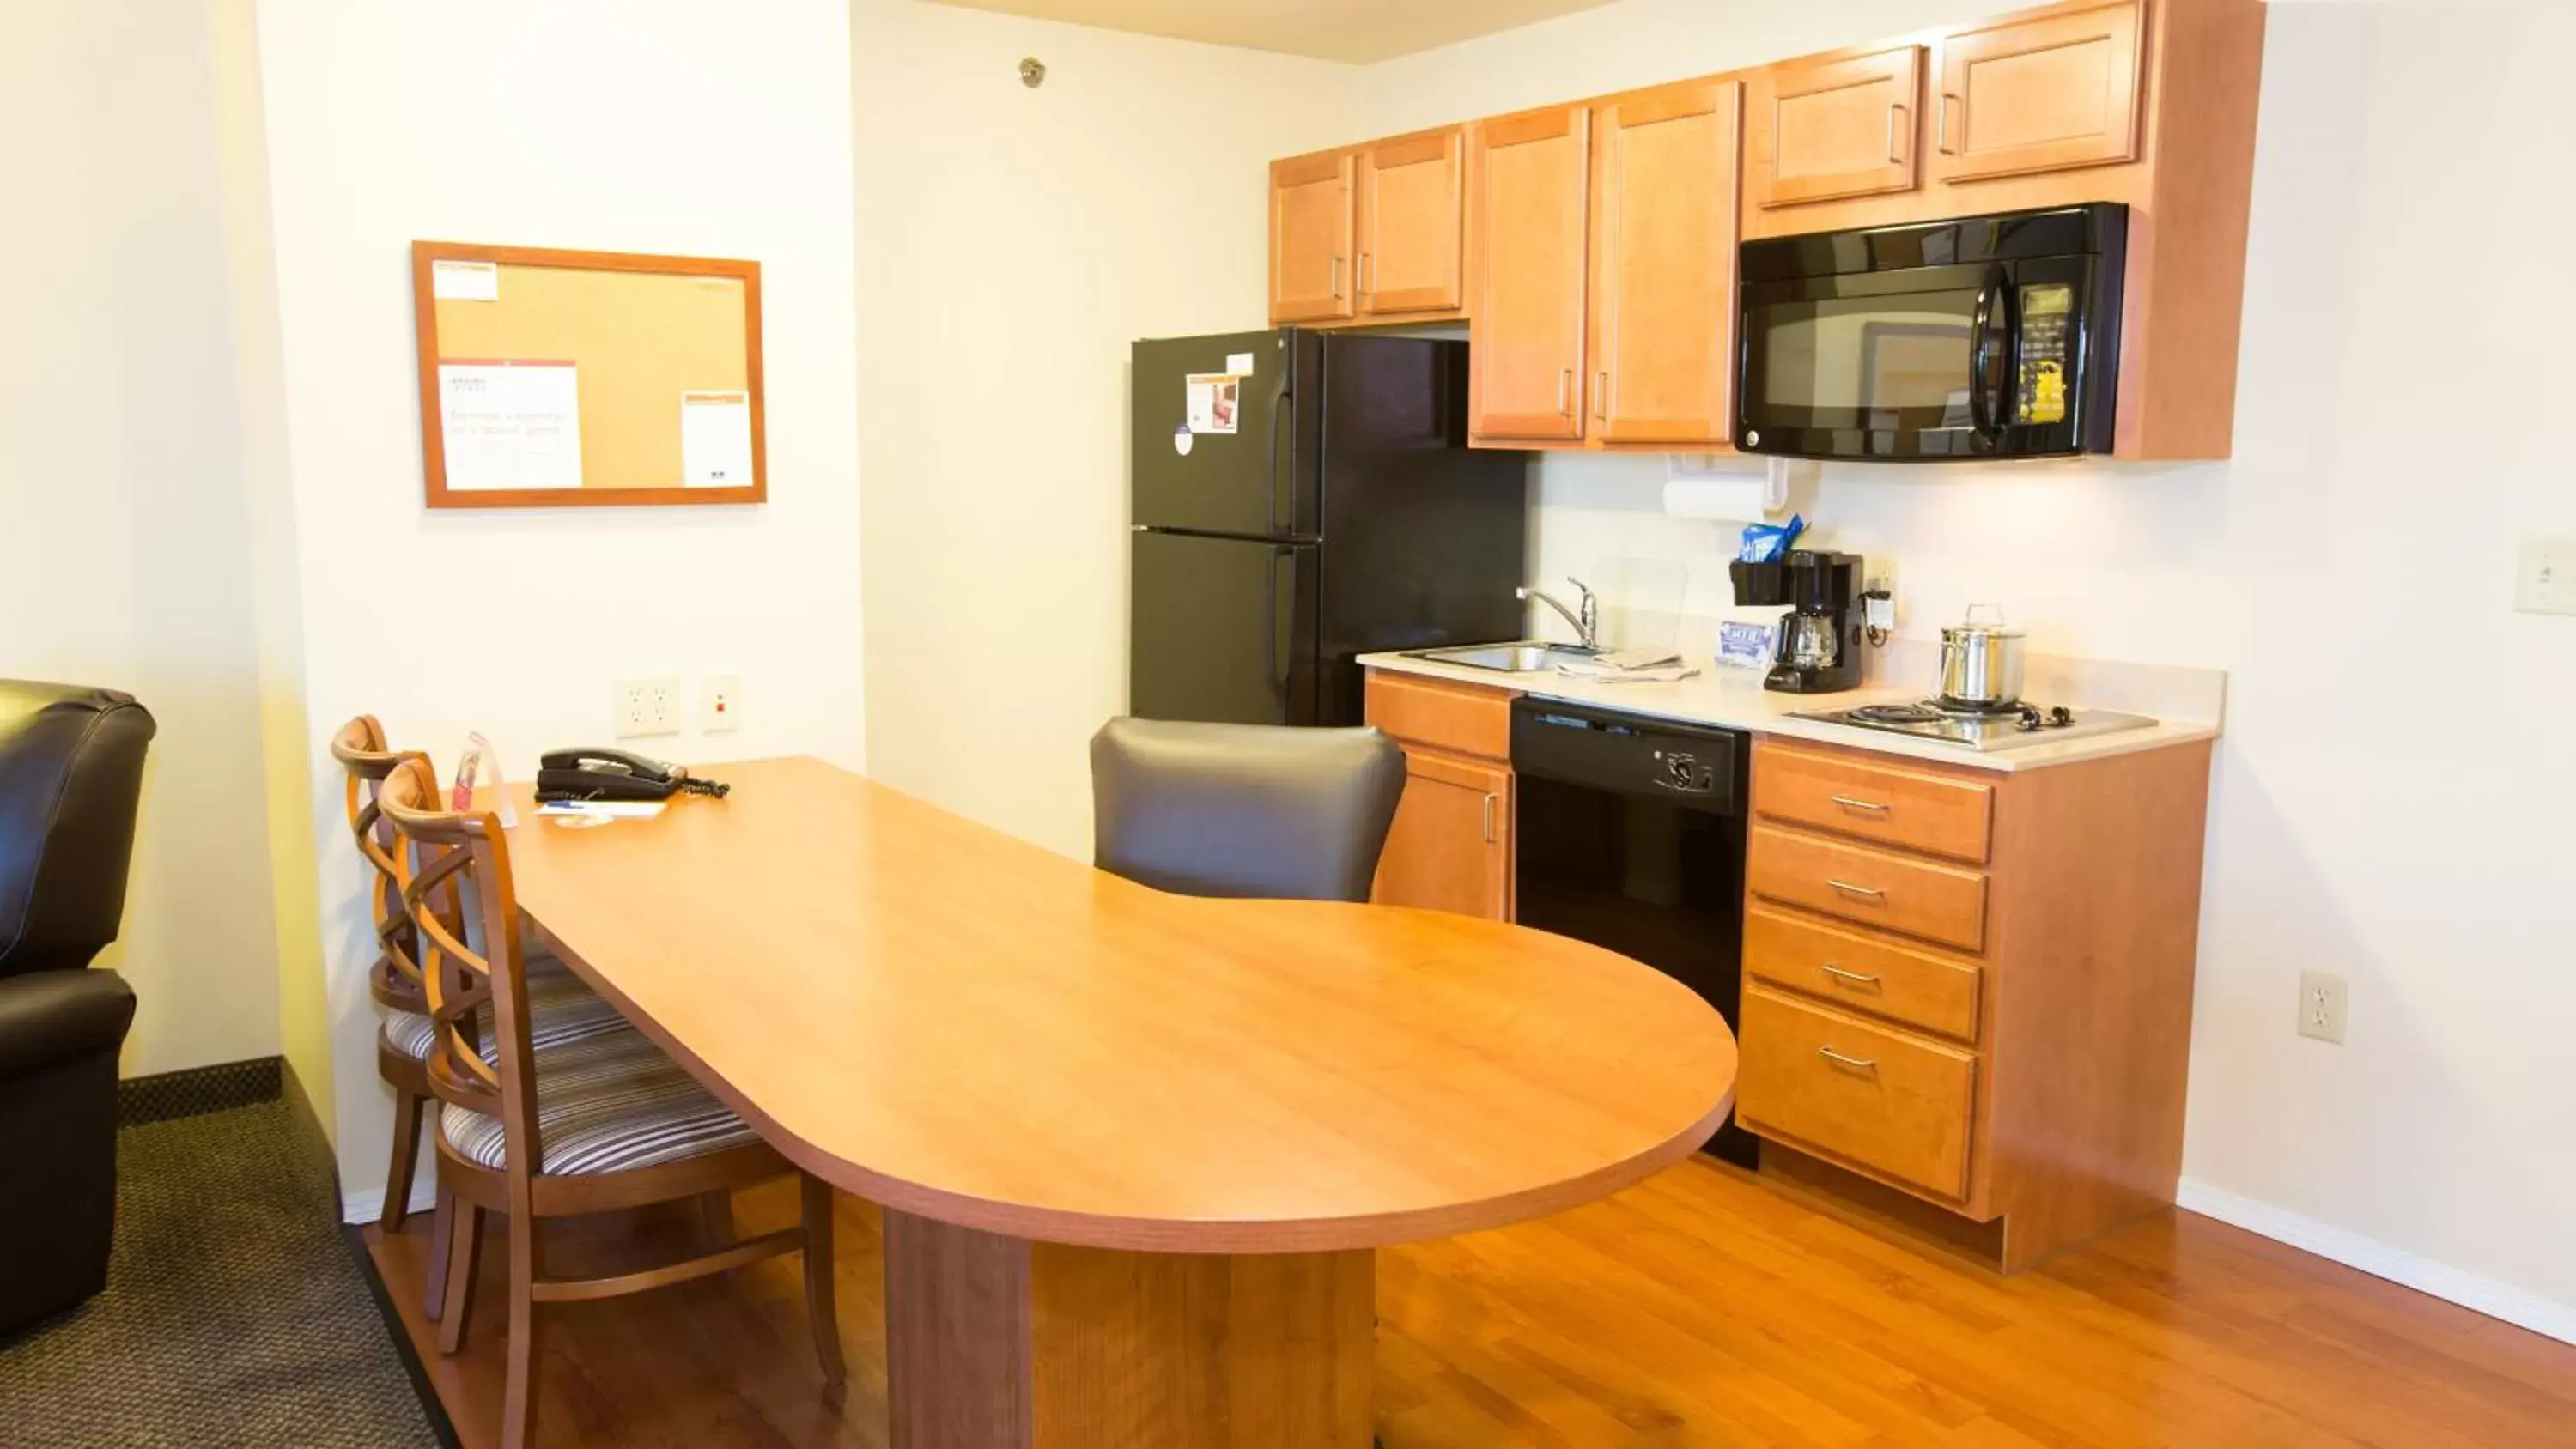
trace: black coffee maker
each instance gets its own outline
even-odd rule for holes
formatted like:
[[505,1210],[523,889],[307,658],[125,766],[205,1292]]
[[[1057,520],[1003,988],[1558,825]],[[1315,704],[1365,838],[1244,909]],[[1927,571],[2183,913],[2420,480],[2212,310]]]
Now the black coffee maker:
[[1862,639],[1864,615],[1861,602],[1862,556],[1839,553],[1793,550],[1782,557],[1783,600],[1794,607],[1780,622],[1772,665],[1765,678],[1765,689],[1799,694],[1828,693],[1856,688],[1862,683]]

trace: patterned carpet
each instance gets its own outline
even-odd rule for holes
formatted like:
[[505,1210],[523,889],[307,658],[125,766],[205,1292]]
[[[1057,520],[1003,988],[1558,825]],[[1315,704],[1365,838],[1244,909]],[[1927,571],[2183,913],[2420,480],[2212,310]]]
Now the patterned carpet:
[[283,1101],[120,1129],[118,1234],[107,1291],[80,1309],[0,1345],[0,1444],[67,1449],[217,1449],[222,1446],[398,1449],[439,1444],[340,1226],[328,1161]]

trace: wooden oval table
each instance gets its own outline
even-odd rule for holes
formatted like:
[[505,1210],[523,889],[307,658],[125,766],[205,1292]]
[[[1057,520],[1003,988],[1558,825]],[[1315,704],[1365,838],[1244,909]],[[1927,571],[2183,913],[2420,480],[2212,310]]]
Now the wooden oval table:
[[1634,1183],[1694,1151],[1725,1120],[1736,1072],[1735,1044],[1721,1018],[1690,990],[1635,961],[1562,937],[1467,917],[1365,905],[1185,899],[1125,881],[811,759],[715,766],[730,799],[681,799],[660,817],[580,830],[526,814],[509,838],[519,900],[573,967],[802,1168],[883,1206],[890,1424],[895,1446],[1365,1446],[1371,1441],[1375,1247],[1499,1226],[1572,1207]]

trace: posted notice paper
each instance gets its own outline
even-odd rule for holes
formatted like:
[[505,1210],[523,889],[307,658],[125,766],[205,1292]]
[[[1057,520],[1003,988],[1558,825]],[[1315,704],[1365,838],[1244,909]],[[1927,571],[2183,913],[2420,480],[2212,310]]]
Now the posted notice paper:
[[446,487],[451,490],[578,489],[583,481],[580,448],[577,369],[571,361],[445,361],[438,366]]
[[755,483],[751,410],[747,391],[695,391],[681,394],[680,418],[683,484],[695,488],[750,487]]

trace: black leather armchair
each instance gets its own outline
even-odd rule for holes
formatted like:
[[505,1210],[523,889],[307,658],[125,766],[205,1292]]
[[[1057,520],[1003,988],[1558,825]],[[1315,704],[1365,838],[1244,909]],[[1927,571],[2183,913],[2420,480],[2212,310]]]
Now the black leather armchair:
[[86,969],[97,952],[116,938],[121,921],[143,763],[156,723],[129,695],[104,690],[0,679],[0,1336],[79,1304],[104,1286],[114,1221],[118,1054],[136,1007],[132,990],[113,971]]
[[1096,867],[1168,892],[1209,897],[1257,897],[1365,902],[1404,787],[1407,769],[1401,748],[1377,728],[1302,728],[1118,718],[1105,725],[1091,741]]

